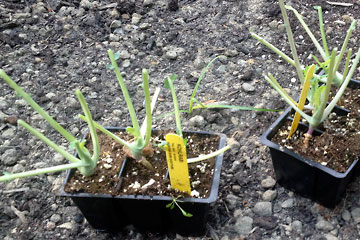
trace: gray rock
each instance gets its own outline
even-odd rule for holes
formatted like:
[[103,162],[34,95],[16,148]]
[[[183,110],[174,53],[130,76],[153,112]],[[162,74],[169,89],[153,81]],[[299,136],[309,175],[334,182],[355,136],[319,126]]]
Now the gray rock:
[[291,224],[291,227],[292,231],[293,231],[299,234],[302,232],[302,222],[301,222],[297,220],[295,222],[294,220]]
[[57,223],[61,221],[61,216],[58,214],[54,214],[50,217],[50,221],[55,222],[53,223]]
[[142,23],[139,25],[139,29],[142,30],[144,30],[150,27],[151,25],[148,23]]
[[348,210],[344,210],[342,213],[342,216],[343,220],[348,221],[351,219],[351,215],[349,211]]
[[154,4],[154,0],[144,0],[143,2],[143,6],[148,7],[146,6],[150,6]]
[[118,10],[114,8],[112,11],[111,9],[110,16],[115,19],[119,17],[120,15]]
[[231,210],[235,208],[239,198],[236,196],[232,194],[228,194],[226,197],[226,201],[228,204],[229,209],[231,209]]
[[269,23],[269,27],[273,30],[276,30],[278,26],[278,24],[277,20],[274,20]]
[[87,16],[83,19],[83,23],[89,26],[95,26],[96,24],[96,18],[94,14],[87,14]]
[[239,118],[235,117],[231,117],[230,119],[233,125],[237,126],[241,125],[239,124],[241,120]]
[[48,99],[52,99],[56,97],[56,94],[52,92],[50,92],[45,95]]
[[0,97],[0,109],[5,109],[9,107],[9,105],[7,101],[6,101],[4,97]]
[[284,24],[279,24],[278,27],[279,32],[285,32],[286,30],[286,28]]
[[201,56],[197,56],[194,61],[193,64],[193,66],[196,68],[194,69],[201,70],[205,67],[206,67],[206,62],[204,62],[204,60]]
[[241,164],[241,162],[237,160],[236,159],[233,163],[231,168],[230,171],[235,172],[237,172],[238,168],[240,168]]
[[75,229],[76,225],[75,223],[71,222],[68,222],[64,223],[58,226],[58,228],[62,228],[71,230]]
[[15,129],[12,127],[9,128],[3,131],[4,132],[0,135],[4,138],[13,138],[15,134]]
[[26,106],[27,104],[25,100],[23,99],[17,99],[15,102],[16,105],[19,106]]
[[262,196],[262,199],[265,201],[272,201],[276,198],[277,194],[277,191],[275,190],[268,190],[264,192]]
[[261,181],[261,187],[266,188],[271,188],[275,186],[276,182],[271,176],[268,176],[267,178]]
[[63,184],[64,180],[65,179],[60,178],[56,178],[52,183],[52,191],[57,194],[60,190]]
[[34,4],[33,10],[33,14],[36,15],[41,15],[41,14],[46,12],[47,11],[44,5],[44,3],[41,2],[37,3],[35,6]]
[[54,158],[53,156],[53,161],[58,164],[64,163],[65,158],[59,153],[55,153]]
[[294,199],[292,198],[290,198],[281,203],[281,207],[284,208],[290,208],[294,206]]
[[260,202],[256,203],[253,209],[253,210],[257,215],[262,216],[271,216],[272,214],[272,203],[270,202]]
[[131,64],[130,60],[127,59],[123,61],[122,65],[124,68],[128,68]]
[[326,231],[330,231],[334,229],[333,223],[332,225],[331,223],[327,221],[322,218],[319,218],[315,226],[315,227],[317,230]]
[[12,172],[13,173],[17,173],[25,171],[25,170],[24,166],[20,164],[17,164],[13,167]]
[[233,185],[232,188],[233,192],[238,193],[240,193],[241,189],[241,186],[239,185]]
[[114,34],[111,33],[109,36],[109,41],[111,41],[116,42],[120,40],[120,37],[118,35]]
[[242,85],[242,89],[246,92],[254,92],[255,90],[255,88],[252,84],[248,83],[243,83]]
[[47,230],[51,231],[55,229],[56,225],[55,223],[50,221],[51,222],[47,222],[46,227]]
[[6,123],[9,116],[9,115],[6,114],[1,111],[0,112],[0,122],[5,123]]
[[219,66],[216,70],[216,71],[218,74],[222,74],[226,73],[227,69],[226,65],[223,65]]
[[81,7],[85,9],[89,9],[93,6],[92,5],[89,0],[81,0],[80,4],[80,8]]
[[351,212],[351,214],[353,218],[356,223],[360,223],[360,208],[354,208]]
[[112,29],[116,29],[121,27],[122,26],[122,22],[119,20],[115,20],[110,24],[110,28]]
[[142,17],[140,14],[136,13],[135,12],[132,16],[132,18],[131,23],[135,25],[137,25],[140,21]]
[[120,58],[123,59],[130,59],[131,55],[130,54],[127,50],[122,50],[120,54]]
[[235,49],[229,49],[231,50],[226,50],[225,53],[226,56],[230,57],[234,57],[238,55],[240,53]]
[[207,123],[203,116],[197,115],[189,119],[189,125],[194,126],[192,127],[197,127],[201,128],[205,127]]
[[75,98],[69,97],[67,97],[65,102],[66,106],[71,107],[77,109],[81,108],[80,107],[80,103],[78,103],[78,102]]
[[235,226],[234,224],[234,229],[239,235],[243,236],[247,236],[252,230],[253,219],[247,216],[243,217],[242,217],[238,219],[237,220]]
[[177,59],[178,55],[176,50],[174,49],[169,49],[168,52],[167,50],[165,54],[166,58],[167,58],[171,60],[173,60]]
[[56,9],[59,5],[61,2],[61,0],[49,0],[47,1],[50,6],[52,9]]
[[339,238],[329,233],[325,235],[326,240],[338,240]]
[[243,215],[243,211],[240,209],[236,209],[234,212],[233,216],[236,218],[242,217]]
[[18,159],[17,155],[17,151],[14,149],[8,149],[2,154],[1,158],[1,162],[5,165],[7,166],[11,166],[15,165]]

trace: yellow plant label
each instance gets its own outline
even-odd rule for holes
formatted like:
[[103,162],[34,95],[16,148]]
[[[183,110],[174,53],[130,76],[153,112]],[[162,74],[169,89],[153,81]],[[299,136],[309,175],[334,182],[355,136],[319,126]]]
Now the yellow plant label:
[[180,191],[182,191],[190,195],[191,191],[190,184],[188,167],[187,160],[186,151],[183,139],[179,135],[173,134],[167,134],[165,138],[167,144],[165,148],[166,150],[166,155],[169,172],[170,180],[171,187]]
[[[304,82],[300,97],[299,102],[297,105],[297,107],[301,110],[303,110],[306,100],[309,88],[310,88],[310,81],[313,76],[315,69],[315,65],[311,65],[307,73],[305,78],[305,82]],[[291,127],[288,137],[289,139],[292,135],[297,129],[300,119],[301,115],[296,111]]]

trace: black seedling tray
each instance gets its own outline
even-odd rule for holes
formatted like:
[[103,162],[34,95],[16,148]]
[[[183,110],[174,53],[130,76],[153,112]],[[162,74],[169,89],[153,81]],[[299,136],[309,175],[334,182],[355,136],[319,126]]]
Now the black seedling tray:
[[[265,132],[261,137],[261,142],[269,147],[277,182],[284,187],[294,191],[303,196],[308,197],[318,202],[327,207],[332,208],[339,202],[349,182],[352,180],[358,165],[359,159],[355,160],[345,173],[340,173],[307,158],[301,156],[294,152],[271,141],[272,138],[284,123],[289,120],[289,116],[292,110],[290,106]],[[349,112],[343,108],[335,107],[334,112],[345,115]],[[301,123],[298,128],[306,128],[307,126]],[[323,133],[317,129],[317,134]]]
[[[184,198],[180,200],[184,202],[179,203],[182,208],[194,216],[188,217],[183,216],[180,210],[176,208],[172,210],[165,206],[173,200],[170,196],[155,196],[133,195],[112,196],[105,194],[71,193],[65,192],[63,186],[60,196],[70,197],[78,207],[92,227],[99,230],[112,231],[119,231],[125,226],[131,224],[141,231],[158,232],[175,232],[184,235],[192,234],[196,235],[205,233],[208,213],[211,204],[215,202],[217,198],[220,179],[220,174],[223,158],[223,153],[216,157],[210,195],[208,198]],[[215,134],[220,136],[219,149],[226,145],[226,137],[222,134]],[[75,171],[75,170],[70,170],[67,174],[64,187]],[[196,133],[204,135],[214,135],[214,133],[204,132],[200,132],[184,131],[184,133]],[[112,130],[121,130],[124,128],[113,128],[106,128]]]

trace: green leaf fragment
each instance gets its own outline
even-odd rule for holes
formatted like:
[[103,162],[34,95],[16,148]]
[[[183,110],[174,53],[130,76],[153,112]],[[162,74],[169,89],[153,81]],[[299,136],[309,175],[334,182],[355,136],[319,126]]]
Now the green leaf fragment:
[[178,75],[176,74],[172,74],[171,76],[165,79],[164,83],[164,87],[168,89],[170,89],[169,81],[173,82],[177,79]]
[[121,54],[120,55],[120,50],[118,51],[114,54],[114,59],[117,60],[119,59]]
[[135,129],[131,127],[127,127],[126,130],[126,132],[135,137],[137,137],[136,134],[137,136],[136,131]]
[[106,68],[110,70],[114,70],[114,68],[111,64],[107,64],[106,67]]
[[186,217],[191,217],[194,216],[190,213],[186,212],[185,211],[181,209],[182,210],[182,214]]
[[326,87],[325,86],[324,84],[323,86],[321,86],[314,92],[313,103],[313,104],[315,108],[316,111],[320,105],[322,101],[322,94]]

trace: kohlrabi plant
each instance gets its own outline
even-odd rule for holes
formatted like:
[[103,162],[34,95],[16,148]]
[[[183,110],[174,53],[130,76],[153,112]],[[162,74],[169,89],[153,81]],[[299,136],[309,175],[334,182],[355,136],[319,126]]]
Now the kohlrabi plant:
[[[337,48],[333,49],[329,55],[325,37],[321,29],[325,51],[322,49],[318,43],[315,44],[321,55],[326,62],[322,64],[318,63],[326,72],[325,77],[315,76],[315,65],[304,68],[300,64],[288,18],[285,8],[292,10],[299,19],[302,25],[305,26],[299,14],[292,8],[288,6],[284,6],[283,0],[279,0],[280,6],[284,21],[294,61],[268,43],[256,35],[251,34],[257,39],[276,52],[288,62],[296,67],[297,72],[302,84],[302,93],[307,99],[309,103],[307,108],[312,110],[312,114],[306,114],[302,108],[306,98],[303,98],[303,102],[296,103],[286,92],[275,79],[273,75],[269,73],[265,78],[271,85],[296,112],[296,115],[300,115],[308,121],[310,127],[305,135],[305,147],[308,147],[308,142],[315,128],[327,118],[339,100],[351,79],[355,71],[360,58],[360,48],[349,70],[349,66],[352,50],[349,49],[346,57],[344,73],[342,75],[337,72],[342,58],[344,54],[348,39],[356,23],[352,23],[340,53],[338,53]],[[332,85],[339,87],[335,90],[331,90],[335,93],[333,98],[329,100],[330,91]],[[312,35],[309,29],[306,27],[308,33],[315,43],[316,39]],[[319,13],[321,27],[323,27],[322,22],[322,15]],[[322,86],[320,82],[325,81]],[[318,9],[320,13],[322,11]]]
[[9,181],[14,179],[61,171],[74,168],[77,168],[82,175],[87,176],[92,175],[95,167],[99,158],[99,145],[96,132],[90,111],[80,90],[76,90],[76,94],[78,98],[85,116],[88,120],[88,127],[89,127],[93,145],[93,154],[91,155],[89,151],[85,146],[85,141],[77,140],[72,134],[67,131],[58,123],[45,111],[26,93],[0,68],[0,76],[10,87],[14,89],[19,96],[20,96],[37,112],[56,130],[69,142],[71,148],[75,148],[78,154],[78,158],[69,153],[61,147],[46,137],[38,130],[32,127],[24,121],[20,119],[17,122],[18,126],[22,126],[35,136],[59,153],[71,163],[41,169],[37,169],[19,173],[4,173],[4,175],[0,177],[0,182],[5,181]]
[[[255,33],[251,32],[251,36],[256,39],[277,54],[287,62],[291,65],[295,67],[299,78],[302,84],[304,83],[304,76],[303,71],[306,71],[305,66],[300,64],[296,49],[287,14],[286,13],[286,9],[291,10],[295,15],[302,26],[312,41],[314,45],[318,51],[321,57],[322,61],[319,61],[317,57],[313,55],[313,57],[318,64],[316,70],[319,68],[323,69],[325,73],[323,76],[318,76],[316,72],[313,78],[324,83],[326,82],[326,78],[329,73],[330,61],[330,54],[328,48],[324,27],[323,19],[322,14],[322,10],[320,6],[316,6],[315,8],[318,12],[320,29],[322,42],[323,47],[320,44],[303,19],[303,18],[295,9],[290,6],[284,5],[283,0],[279,0],[279,3],[281,10],[293,58],[293,59],[288,56],[283,52],[267,41]],[[340,51],[335,58],[335,62],[334,66],[335,72],[333,78],[332,84],[339,87],[343,82],[347,75],[347,71],[348,61],[345,65],[344,73],[342,74],[338,72],[340,65],[342,59],[346,51],[349,40],[356,25],[355,19],[351,24],[348,30],[342,46]],[[349,51],[347,55],[352,54]]]
[[[125,152],[127,152],[127,155],[132,158],[139,162],[149,169],[153,169],[151,163],[147,161],[143,154],[144,149],[149,146],[151,136],[152,120],[152,113],[150,96],[149,83],[149,75],[146,69],[142,69],[143,84],[145,99],[145,103],[146,115],[143,127],[141,127],[137,118],[131,99],[124,81],[119,69],[118,65],[116,61],[120,58],[120,54],[119,50],[115,55],[112,50],[108,50],[108,53],[111,63],[112,64],[107,66],[108,69],[114,70],[115,73],[122,92],[129,112],[132,124],[132,126],[125,129],[133,137],[132,141],[126,141],[122,139],[95,122],[94,121],[94,126],[99,130],[112,138],[117,142],[125,146]],[[79,116],[84,120],[88,122],[89,119],[85,116]]]
[[[181,124],[181,120],[179,106],[173,82],[176,80],[177,76],[176,74],[173,74],[165,80],[165,85],[164,83],[165,88],[171,89],[170,90],[172,95],[174,108],[176,125],[176,133],[182,138],[184,137],[183,136]],[[226,146],[212,153],[200,156],[195,158],[191,158],[187,159],[187,163],[192,163],[202,161],[216,156],[224,152],[229,149],[230,149],[230,146]],[[186,139],[184,139],[184,143],[186,147]]]

